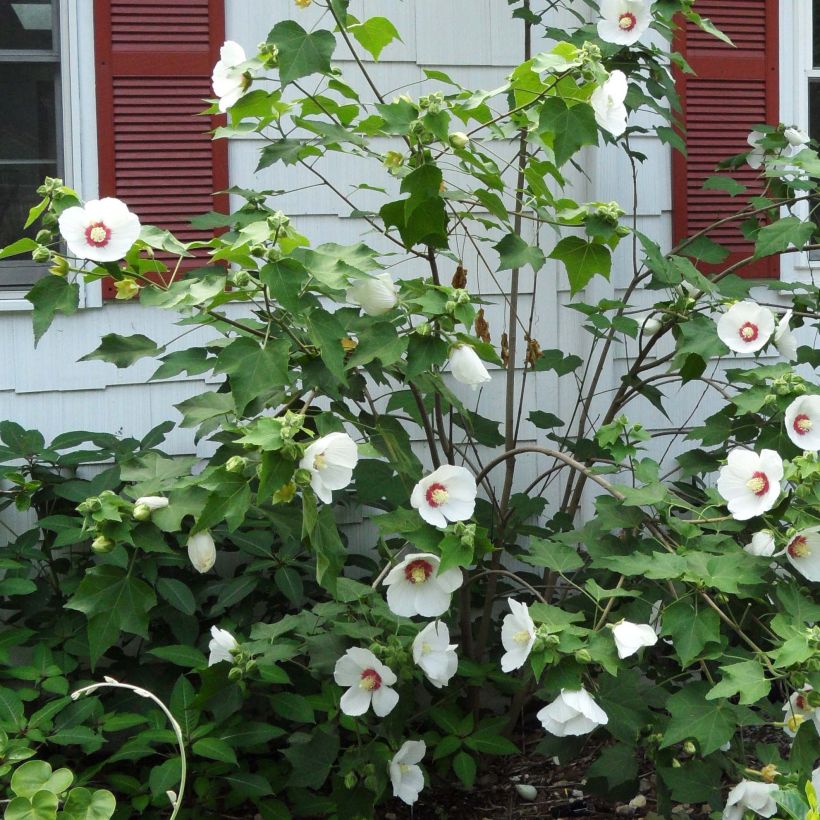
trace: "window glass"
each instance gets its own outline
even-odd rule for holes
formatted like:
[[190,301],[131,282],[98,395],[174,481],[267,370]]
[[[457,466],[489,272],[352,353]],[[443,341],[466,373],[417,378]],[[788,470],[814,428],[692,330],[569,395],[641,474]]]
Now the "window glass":
[[820,0],[813,0],[813,59],[812,63],[815,68],[820,68]]
[[25,50],[54,50],[54,31],[51,0],[0,0],[0,49]]

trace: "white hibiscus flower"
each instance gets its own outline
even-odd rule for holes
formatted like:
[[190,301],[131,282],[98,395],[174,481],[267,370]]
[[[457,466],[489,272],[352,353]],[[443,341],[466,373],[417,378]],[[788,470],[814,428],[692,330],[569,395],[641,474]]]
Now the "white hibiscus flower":
[[809,704],[806,693],[813,688],[807,683],[801,690],[792,692],[787,702],[783,705],[784,719],[784,732],[790,737],[795,737],[800,726],[806,719],[811,719],[817,724],[818,719],[817,710]]
[[540,710],[536,715],[546,731],[559,737],[583,735],[608,722],[608,716],[585,690],[583,688],[575,691],[562,689],[560,695],[551,703]]
[[190,537],[187,544],[187,552],[192,565],[198,572],[203,573],[207,572],[214,566],[216,558],[216,549],[214,540],[209,531],[203,531]]
[[505,652],[501,659],[501,667],[503,672],[508,672],[521,668],[529,657],[536,637],[536,627],[529,613],[527,605],[514,599],[510,598],[508,602],[511,612],[505,616],[502,624],[501,639]]
[[387,596],[387,603],[392,612],[397,615],[407,617],[418,615],[425,617],[437,617],[445,613],[449,608],[452,593],[462,585],[463,579],[461,570],[456,567],[450,568],[438,574],[440,560],[437,556],[427,553],[410,554],[389,572],[383,583],[388,587]]
[[208,661],[208,667],[212,666],[222,661],[233,663],[233,652],[239,646],[234,636],[228,631],[212,625],[211,632],[212,637],[209,643],[209,647],[210,653]]
[[473,475],[464,467],[449,465],[443,465],[432,473],[420,480],[413,489],[410,501],[412,507],[418,510],[423,520],[438,528],[445,528],[448,522],[463,521],[472,517],[474,511],[477,489]]
[[814,582],[820,582],[820,526],[815,526],[801,531],[791,539],[786,549],[786,557],[790,564],[802,575],[808,580]]
[[775,541],[773,532],[769,530],[762,530],[753,534],[751,542],[743,547],[744,551],[756,557],[771,557],[775,551]]
[[435,621],[428,624],[418,633],[413,642],[412,647],[413,661],[420,667],[431,684],[437,688],[441,688],[447,685],[457,670],[458,658],[455,651],[458,645],[449,645],[450,636],[447,625],[441,621]]
[[791,441],[801,450],[815,451],[820,450],[820,396],[814,395],[806,395],[797,398],[789,404],[785,412],[785,424],[786,432]]
[[479,385],[491,381],[491,375],[471,345],[461,344],[454,347],[450,353],[450,369],[456,381],[470,386],[475,390]]
[[334,679],[337,684],[348,689],[341,698],[340,707],[343,713],[350,716],[361,716],[372,706],[374,713],[379,717],[384,717],[391,712],[398,702],[399,698],[398,693],[391,687],[398,679],[391,669],[377,659],[371,650],[360,648],[350,648],[337,662],[334,669]]
[[424,785],[424,779],[423,774],[418,764],[423,758],[426,752],[426,744],[422,741],[406,741],[392,759],[389,766],[393,795],[409,805],[415,804]]
[[784,129],[783,135],[791,147],[798,150],[800,149],[810,141],[810,136],[803,130],[796,126],[792,126]]
[[717,331],[720,338],[732,351],[752,353],[762,349],[769,341],[775,329],[775,322],[773,314],[769,308],[760,306],[751,301],[742,301],[734,304],[721,316],[717,323]]
[[634,654],[644,647],[652,646],[657,643],[657,634],[651,625],[645,624],[638,624],[623,620],[611,627],[619,658],[623,659]]
[[624,104],[628,86],[626,76],[619,70],[613,70],[603,84],[594,90],[590,99],[590,103],[594,111],[597,124],[603,129],[609,132],[615,137],[620,136],[626,128],[628,113]]
[[311,486],[317,497],[324,503],[328,504],[332,502],[332,491],[345,488],[351,482],[353,470],[358,462],[358,452],[356,444],[348,434],[340,432],[334,432],[320,438],[308,445],[300,462],[300,468],[308,470],[311,474]]
[[718,493],[726,500],[729,511],[736,520],[746,520],[770,510],[775,504],[780,494],[780,482],[783,476],[783,463],[781,457],[773,450],[765,449],[759,454],[740,448],[735,448],[728,454],[727,465],[721,468],[717,484]]
[[767,818],[771,817],[778,811],[773,795],[779,790],[776,784],[763,783],[755,781],[743,780],[730,791],[724,811],[722,816],[723,820],[742,820],[747,809],[760,816]]
[[766,151],[759,143],[767,135],[762,132],[754,130],[747,136],[747,143],[751,146],[752,150],[748,152],[746,161],[749,166],[755,170],[759,169],[763,163]]
[[601,19],[597,25],[598,36],[604,41],[621,45],[631,45],[637,42],[652,22],[651,3],[643,0],[602,0],[600,7]]
[[224,113],[239,100],[249,86],[250,82],[245,69],[241,68],[247,59],[244,49],[237,43],[228,39],[220,49],[220,59],[214,66],[212,76],[212,84],[215,95],[219,98],[219,110]]
[[355,280],[346,291],[346,301],[361,307],[364,313],[371,316],[379,316],[391,310],[398,303],[398,293],[395,285],[389,273],[383,273],[368,278]]
[[141,228],[138,217],[119,199],[109,197],[99,200],[91,200],[83,206],[74,206],[63,211],[58,220],[59,230],[66,242],[71,253],[80,258],[100,262],[114,262],[122,259],[131,248],[139,236]]
[[793,314],[793,310],[788,310],[779,320],[774,333],[774,343],[777,350],[782,356],[790,361],[796,361],[797,357],[797,341],[794,335],[791,331],[789,323]]

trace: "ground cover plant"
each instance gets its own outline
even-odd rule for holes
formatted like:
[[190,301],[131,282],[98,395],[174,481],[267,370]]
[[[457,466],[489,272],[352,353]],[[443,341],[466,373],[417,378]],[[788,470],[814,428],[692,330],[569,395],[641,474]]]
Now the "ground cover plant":
[[[424,789],[471,787],[491,757],[519,755],[522,735],[541,734],[528,755],[570,763],[593,737],[606,740],[585,775],[591,788],[627,799],[638,792],[639,761],[654,770],[657,816],[668,816],[677,803],[707,804],[715,817],[817,818],[820,640],[815,585],[820,579],[817,352],[791,333],[816,327],[819,291],[813,283],[760,285],[736,274],[762,257],[811,250],[818,154],[797,127],[765,122],[707,184],[736,195],[737,213],[713,220],[740,222],[754,250],[737,262],[704,230],[667,251],[636,229],[637,203],[576,202],[568,177],[599,144],[614,143],[638,166],[644,158],[629,145],[641,107],[673,124],[678,106],[669,66],[687,67],[680,55],[647,43],[651,30],[669,40],[684,19],[722,37],[686,0],[604,0],[573,30],[553,28],[553,12],[509,2],[522,34],[522,62],[496,90],[467,90],[439,71],[425,72],[436,91],[390,95],[376,85],[360,50],[374,58],[400,34],[386,17],[357,20],[344,0],[297,0],[313,22],[276,21],[255,55],[229,41],[214,69],[214,108],[229,115],[216,139],[254,132],[263,138],[259,167],[297,167],[344,201],[371,231],[343,245],[303,236],[270,191],[234,190],[244,203],[233,213],[200,215],[196,225],[220,230],[212,240],[185,244],[111,198],[89,201],[57,180],[46,180],[29,220],[40,232],[0,252],[29,252],[52,270],[31,289],[35,340],[78,307],[79,282],[112,277],[119,296],[178,317],[177,339],[108,333],[86,357],[124,367],[148,356],[158,360],[154,381],[183,374],[212,376],[212,387],[177,405],[182,425],[211,446],[206,459],[164,453],[170,421],[134,439],[83,430],[50,440],[11,421],[0,424],[4,505],[37,514],[32,529],[10,533],[0,555],[5,616],[0,633],[0,767],[8,818],[203,817],[368,817],[390,800],[413,804]],[[524,272],[535,273],[534,305],[556,300],[556,275],[546,260],[558,261],[573,293],[569,306],[591,338],[584,350],[542,349],[520,295]],[[571,417],[530,407],[539,443],[520,443],[526,382],[539,379],[578,394]],[[613,251],[628,242],[633,270],[621,296],[585,303],[584,286],[611,273]],[[694,427],[674,418],[676,389],[696,383],[720,399],[721,409]],[[491,327],[492,301],[471,289],[468,256],[499,282],[504,320]],[[351,192],[335,187],[321,160],[338,156],[362,164],[362,184]],[[602,389],[601,374],[615,351],[626,351],[626,369],[614,392]],[[503,397],[501,419],[479,413],[479,400],[492,390]],[[758,167],[760,185],[749,190],[731,175],[746,162]],[[355,83],[332,62],[339,52],[355,55]],[[669,426],[651,431],[634,417],[649,407]],[[686,139],[667,125],[652,131],[681,150]],[[528,483],[516,471],[536,457],[544,468]],[[211,341],[187,346],[186,332],[208,327]],[[758,363],[760,351],[776,351],[775,363]]]

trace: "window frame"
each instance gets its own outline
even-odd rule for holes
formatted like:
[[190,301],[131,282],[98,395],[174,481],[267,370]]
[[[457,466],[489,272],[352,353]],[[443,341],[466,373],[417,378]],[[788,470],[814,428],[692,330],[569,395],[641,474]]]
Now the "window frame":
[[[52,46],[50,50],[38,49],[0,49],[0,63],[46,63],[55,65],[54,81],[55,119],[56,177],[65,178],[65,149],[64,140],[65,128],[63,112],[64,102],[63,98],[62,29],[60,14],[61,9],[60,0],[50,0],[52,27]],[[0,279],[0,299],[8,298],[19,299],[25,294],[25,290],[44,274],[47,266],[28,260],[1,260],[0,267],[3,277],[13,275],[18,281],[13,285],[4,285]]]

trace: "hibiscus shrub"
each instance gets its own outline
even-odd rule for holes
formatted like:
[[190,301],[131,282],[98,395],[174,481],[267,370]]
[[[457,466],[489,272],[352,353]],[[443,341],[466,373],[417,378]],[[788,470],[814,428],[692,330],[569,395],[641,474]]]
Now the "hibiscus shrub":
[[[706,803],[715,816],[818,817],[812,773],[820,748],[820,611],[812,587],[820,578],[820,393],[813,379],[818,353],[797,340],[817,325],[820,291],[811,283],[763,285],[735,274],[764,256],[810,249],[817,229],[809,215],[820,158],[798,128],[759,124],[746,154],[729,159],[708,185],[736,193],[737,220],[751,246],[747,258],[731,261],[709,228],[666,251],[630,224],[618,203],[575,202],[566,171],[602,141],[641,163],[628,138],[649,130],[628,120],[644,106],[672,122],[677,103],[668,67],[683,58],[646,43],[648,28],[669,39],[683,19],[721,36],[686,0],[603,0],[597,23],[559,31],[550,12],[509,2],[523,29],[525,59],[495,91],[467,90],[439,71],[425,72],[434,92],[386,100],[364,62],[355,62],[376,98],[362,97],[331,62],[334,52],[361,47],[375,58],[398,34],[385,17],[356,20],[343,0],[329,0],[318,23],[277,22],[254,56],[227,42],[214,72],[215,110],[229,113],[217,138],[254,133],[263,141],[259,166],[292,165],[341,198],[373,231],[367,242],[313,244],[276,205],[278,193],[235,189],[241,208],[196,218],[197,227],[223,229],[211,240],[184,244],[111,198],[88,202],[57,180],[47,180],[31,217],[42,230],[0,252],[51,260],[51,272],[29,292],[37,340],[57,315],[76,311],[80,281],[112,277],[119,293],[207,330],[195,346],[110,333],[88,357],[124,367],[146,356],[160,360],[153,380],[205,374],[215,386],[178,404],[182,427],[196,431],[203,457],[171,456],[160,449],[171,422],[133,440],[91,432],[68,433],[51,442],[12,423],[1,424],[4,504],[36,511],[36,523],[2,548],[5,624],[0,630],[0,746],[9,796],[32,804],[5,816],[71,817],[70,779],[53,779],[45,764],[71,769],[99,817],[134,816],[368,817],[384,801],[416,802],[426,783],[471,786],[490,755],[518,755],[522,738],[530,755],[572,761],[596,734],[598,754],[586,774],[590,787],[620,796],[637,794],[640,772],[652,769],[657,813],[668,817],[675,803]],[[557,299],[552,277],[524,311],[520,293],[524,268],[544,279],[547,258],[560,263],[589,343],[580,350],[543,350],[535,336],[538,302]],[[557,385],[564,397],[578,391],[573,415],[529,408],[537,444],[521,432],[527,381]],[[634,269],[622,295],[587,304],[583,289],[595,277],[609,278],[614,250],[627,237]],[[360,161],[366,182],[350,193],[335,187],[325,160]],[[694,388],[711,394],[716,413],[692,422],[675,397]],[[465,263],[474,259],[503,286],[501,300],[474,292]],[[747,161],[760,169],[760,188],[746,191],[731,172]],[[616,353],[624,353],[625,373],[611,391],[601,378]],[[681,145],[675,130],[658,126],[657,137]],[[16,775],[34,753],[44,765]],[[71,691],[110,680],[73,701]],[[487,418],[487,406],[504,407],[502,419]]]

